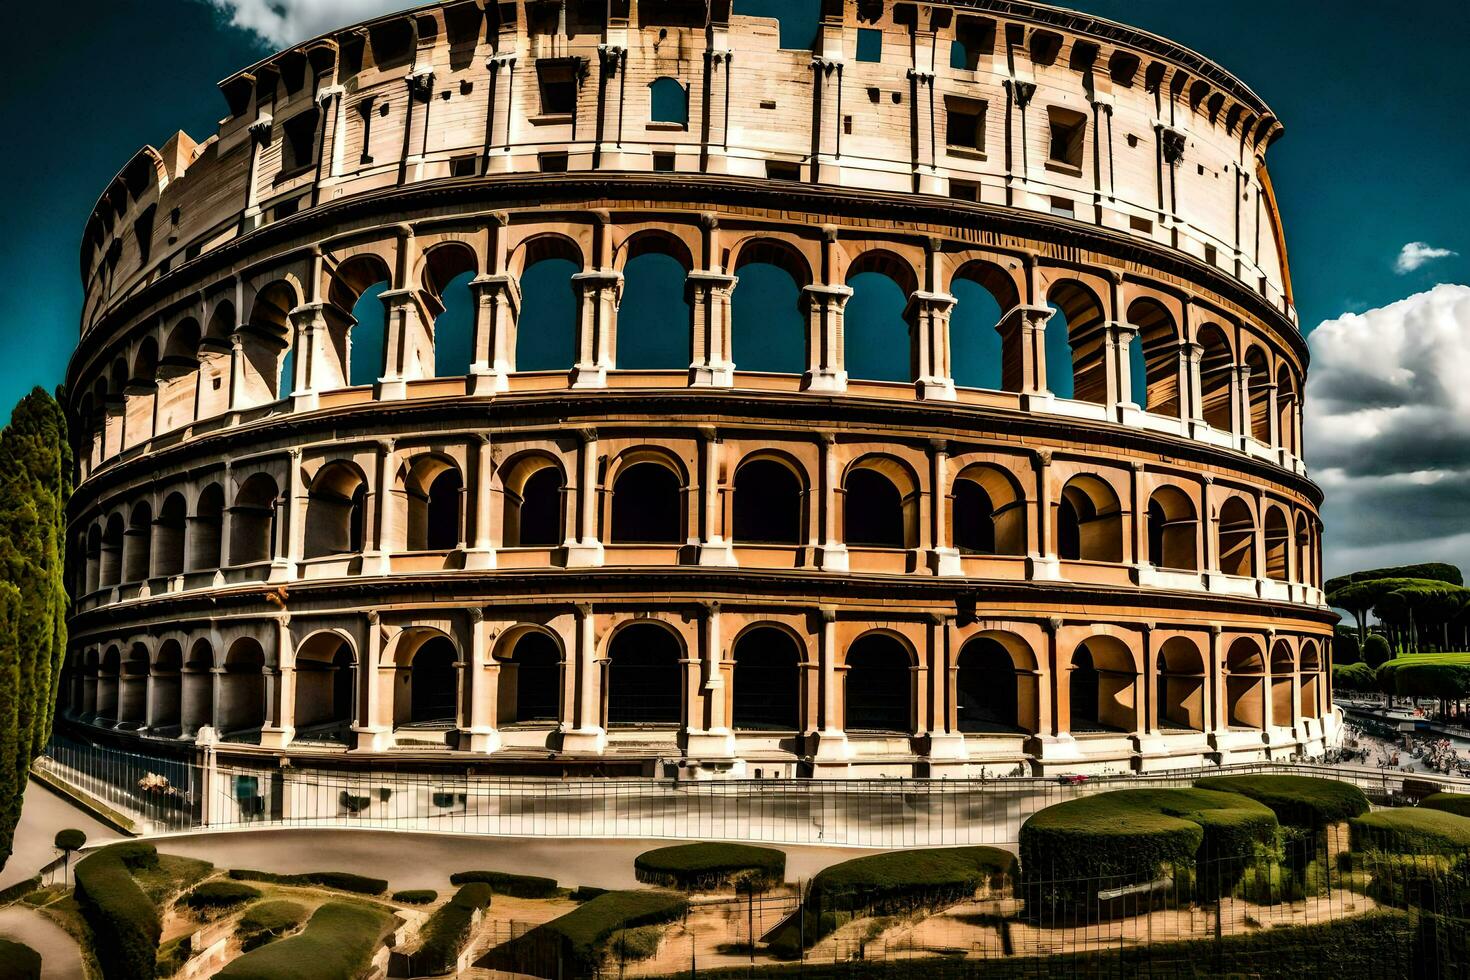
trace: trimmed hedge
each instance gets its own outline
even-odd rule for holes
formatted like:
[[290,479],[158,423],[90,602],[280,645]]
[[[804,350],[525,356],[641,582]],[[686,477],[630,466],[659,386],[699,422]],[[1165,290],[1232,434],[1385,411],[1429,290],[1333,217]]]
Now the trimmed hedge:
[[618,931],[669,922],[686,915],[689,906],[687,898],[678,893],[658,890],[608,891],[562,916],[534,928],[522,936],[491,951],[476,965],[513,972],[544,976],[554,975],[537,971],[554,965],[560,959],[567,976],[581,976],[593,973],[601,961],[606,942]]
[[39,980],[41,973],[42,959],[39,953],[22,943],[0,938],[0,980]]
[[1445,792],[1439,792],[1431,795],[1420,801],[1420,806],[1466,817],[1470,817],[1470,794],[1461,794]]
[[1418,807],[1407,807],[1368,814],[1350,820],[1350,839],[1352,850],[1371,850],[1411,854],[1443,854],[1458,855],[1470,850],[1470,818],[1441,810]]
[[391,896],[393,902],[410,905],[424,905],[433,903],[438,898],[438,891],[431,889],[410,889],[393,892]]
[[1330,779],[1289,775],[1240,775],[1207,777],[1195,781],[1194,786],[1199,789],[1236,793],[1248,797],[1269,807],[1282,825],[1316,831],[1369,812],[1370,803],[1360,789],[1352,784]]
[[1023,895],[1028,916],[1056,920],[1087,920],[1106,913],[1099,900],[1099,892],[1155,881],[1169,871],[1190,873],[1206,894],[1223,894],[1232,889],[1260,847],[1274,839],[1279,825],[1275,815],[1266,805],[1239,794],[1202,789],[1140,789],[1107,792],[1063,802],[1034,813],[1021,827],[1020,841]]
[[73,851],[80,850],[86,843],[86,835],[82,830],[74,828],[68,828],[57,832],[54,839],[55,848],[65,851]]
[[450,875],[450,882],[456,886],[476,882],[482,882],[489,885],[494,893],[512,897],[536,899],[554,897],[559,893],[558,883],[554,879],[494,871],[465,871]]
[[180,901],[193,910],[212,910],[229,908],[262,896],[260,890],[244,883],[232,880],[213,880],[199,884]]
[[447,973],[454,969],[460,954],[469,940],[476,913],[491,905],[492,893],[490,885],[484,882],[473,881],[462,885],[454,896],[434,913],[421,929],[423,940],[412,958],[415,975],[435,975]]
[[303,932],[252,950],[231,962],[215,975],[216,980],[296,980],[303,977],[302,964],[310,964],[310,980],[353,980],[364,972],[394,924],[394,917],[387,912],[356,902],[332,901],[321,906],[311,916]]
[[570,892],[569,896],[572,901],[580,903],[584,903],[608,892],[610,890],[593,886],[578,886]]
[[345,872],[310,872],[295,874],[281,874],[245,869],[237,869],[229,871],[229,878],[240,881],[254,881],[297,886],[318,886],[367,895],[377,896],[385,893],[388,888],[388,881]]
[[90,854],[79,862],[75,871],[75,897],[94,935],[97,948],[106,954],[99,959],[105,980],[153,980],[162,925],[158,912],[132,875],[132,870],[157,866],[157,852],[153,846],[139,842],[126,842],[105,847]]
[[245,911],[236,927],[235,935],[241,939],[242,951],[248,951],[280,938],[307,920],[308,911],[305,906],[291,900],[270,900],[257,903]]
[[744,890],[762,892],[784,881],[786,854],[774,848],[730,843],[696,843],[663,847],[642,853],[634,861],[635,876],[640,882],[686,890],[712,890],[731,885]]
[[877,915],[910,913],[920,909],[935,909],[973,897],[982,887],[1004,888],[1014,876],[1016,857],[1008,852],[991,847],[960,847],[893,851],[849,860],[824,869],[813,878],[800,911],[785,920],[767,936],[772,953],[785,959],[800,956],[803,937],[809,947],[859,912]]
[[0,906],[7,905],[40,888],[42,884],[42,878],[39,874],[30,878],[13,884],[0,891]]

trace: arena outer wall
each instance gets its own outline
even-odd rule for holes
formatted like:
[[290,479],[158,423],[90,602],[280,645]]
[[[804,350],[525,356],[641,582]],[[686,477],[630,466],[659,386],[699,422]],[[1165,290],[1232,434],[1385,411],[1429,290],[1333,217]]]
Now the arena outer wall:
[[[83,333],[66,380],[80,469],[69,525],[75,605],[62,710],[75,727],[147,754],[210,741],[235,757],[288,756],[296,766],[455,764],[486,772],[800,776],[912,776],[1143,771],[1319,754],[1335,734],[1320,563],[1320,494],[1302,465],[1301,396],[1307,363],[1264,153],[1282,129],[1263,102],[1227,72],[1172,42],[1108,21],[1012,0],[928,4],[826,0],[813,49],[781,49],[776,21],[730,13],[728,2],[516,2],[431,5],[310,40],[221,82],[229,112],[214,136],[141,149],[99,199],[83,239]],[[689,363],[648,370],[618,364],[619,341],[657,325],[618,317],[626,269],[648,255],[684,268]],[[743,369],[739,278],[757,269],[798,289],[805,361],[781,372]],[[902,324],[885,338],[907,381],[849,377],[845,328],[861,277],[883,276],[903,294]],[[564,324],[575,357],[555,370],[517,370],[518,341],[557,324],[517,322],[538,300],[520,281],[535,266],[568,270],[577,313]],[[975,286],[995,300],[999,383],[988,389],[955,382],[950,323]],[[384,280],[385,353],[376,383],[351,385],[353,309],[367,287]],[[472,276],[468,367],[448,368],[436,326],[450,282]],[[1059,328],[1072,354],[1070,399],[1048,388],[1066,368],[1046,342]]]

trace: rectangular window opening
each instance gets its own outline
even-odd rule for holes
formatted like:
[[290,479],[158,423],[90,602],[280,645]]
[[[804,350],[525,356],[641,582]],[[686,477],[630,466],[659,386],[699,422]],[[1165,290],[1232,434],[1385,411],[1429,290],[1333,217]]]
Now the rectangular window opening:
[[578,90],[578,79],[581,60],[574,58],[542,59],[536,63],[542,116],[572,116],[576,110]]
[[478,175],[478,158],[473,155],[467,155],[454,158],[450,160],[450,177],[472,177]]
[[883,34],[881,30],[870,28],[858,28],[857,33],[857,39],[855,57],[855,61],[874,63],[881,62]]
[[568,154],[564,152],[549,152],[538,154],[540,172],[547,173],[564,173],[568,171]]
[[801,181],[801,168],[799,164],[790,162],[768,160],[766,164],[767,178],[778,180]]
[[1131,230],[1147,234],[1152,234],[1153,230],[1153,222],[1149,219],[1137,216],[1130,216],[1129,221]]
[[985,121],[987,104],[983,101],[946,95],[946,144],[950,147],[979,152],[983,152],[985,147]]
[[1083,161],[1083,152],[1086,129],[1086,117],[1081,113],[1058,107],[1048,107],[1049,127],[1049,162],[1080,171]]
[[1068,217],[1075,217],[1075,203],[1070,199],[1053,196],[1050,200],[1050,213],[1057,216]]
[[289,174],[309,167],[314,164],[318,129],[319,110],[314,108],[297,114],[283,123],[282,174]]
[[656,172],[674,172],[676,168],[676,159],[674,153],[667,152],[653,153],[653,170]]
[[952,199],[973,203],[979,203],[979,185],[972,182],[950,179],[950,195]]

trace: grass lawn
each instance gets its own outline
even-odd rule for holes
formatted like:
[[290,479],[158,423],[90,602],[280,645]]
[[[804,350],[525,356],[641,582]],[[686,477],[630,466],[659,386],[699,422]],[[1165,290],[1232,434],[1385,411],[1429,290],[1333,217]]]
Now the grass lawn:
[[153,903],[163,909],[181,894],[211,875],[214,870],[213,865],[206,861],[160,853],[156,867],[133,870],[134,879]]

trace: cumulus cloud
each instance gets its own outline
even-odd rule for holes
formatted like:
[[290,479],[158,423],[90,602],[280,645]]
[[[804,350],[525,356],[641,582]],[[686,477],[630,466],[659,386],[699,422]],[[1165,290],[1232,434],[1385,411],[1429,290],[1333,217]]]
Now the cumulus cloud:
[[1375,565],[1431,560],[1453,561],[1470,571],[1470,286],[1443,284],[1388,306],[1323,322],[1309,337],[1312,359],[1306,400],[1308,460],[1327,497],[1324,514],[1329,575]]
[[1403,245],[1394,263],[1395,272],[1402,275],[1416,270],[1433,260],[1457,256],[1458,253],[1448,249],[1431,246],[1425,242],[1410,242]]
[[214,7],[235,27],[253,33],[272,48],[284,48],[334,29],[397,10],[409,9],[421,5],[422,0],[206,0]]

